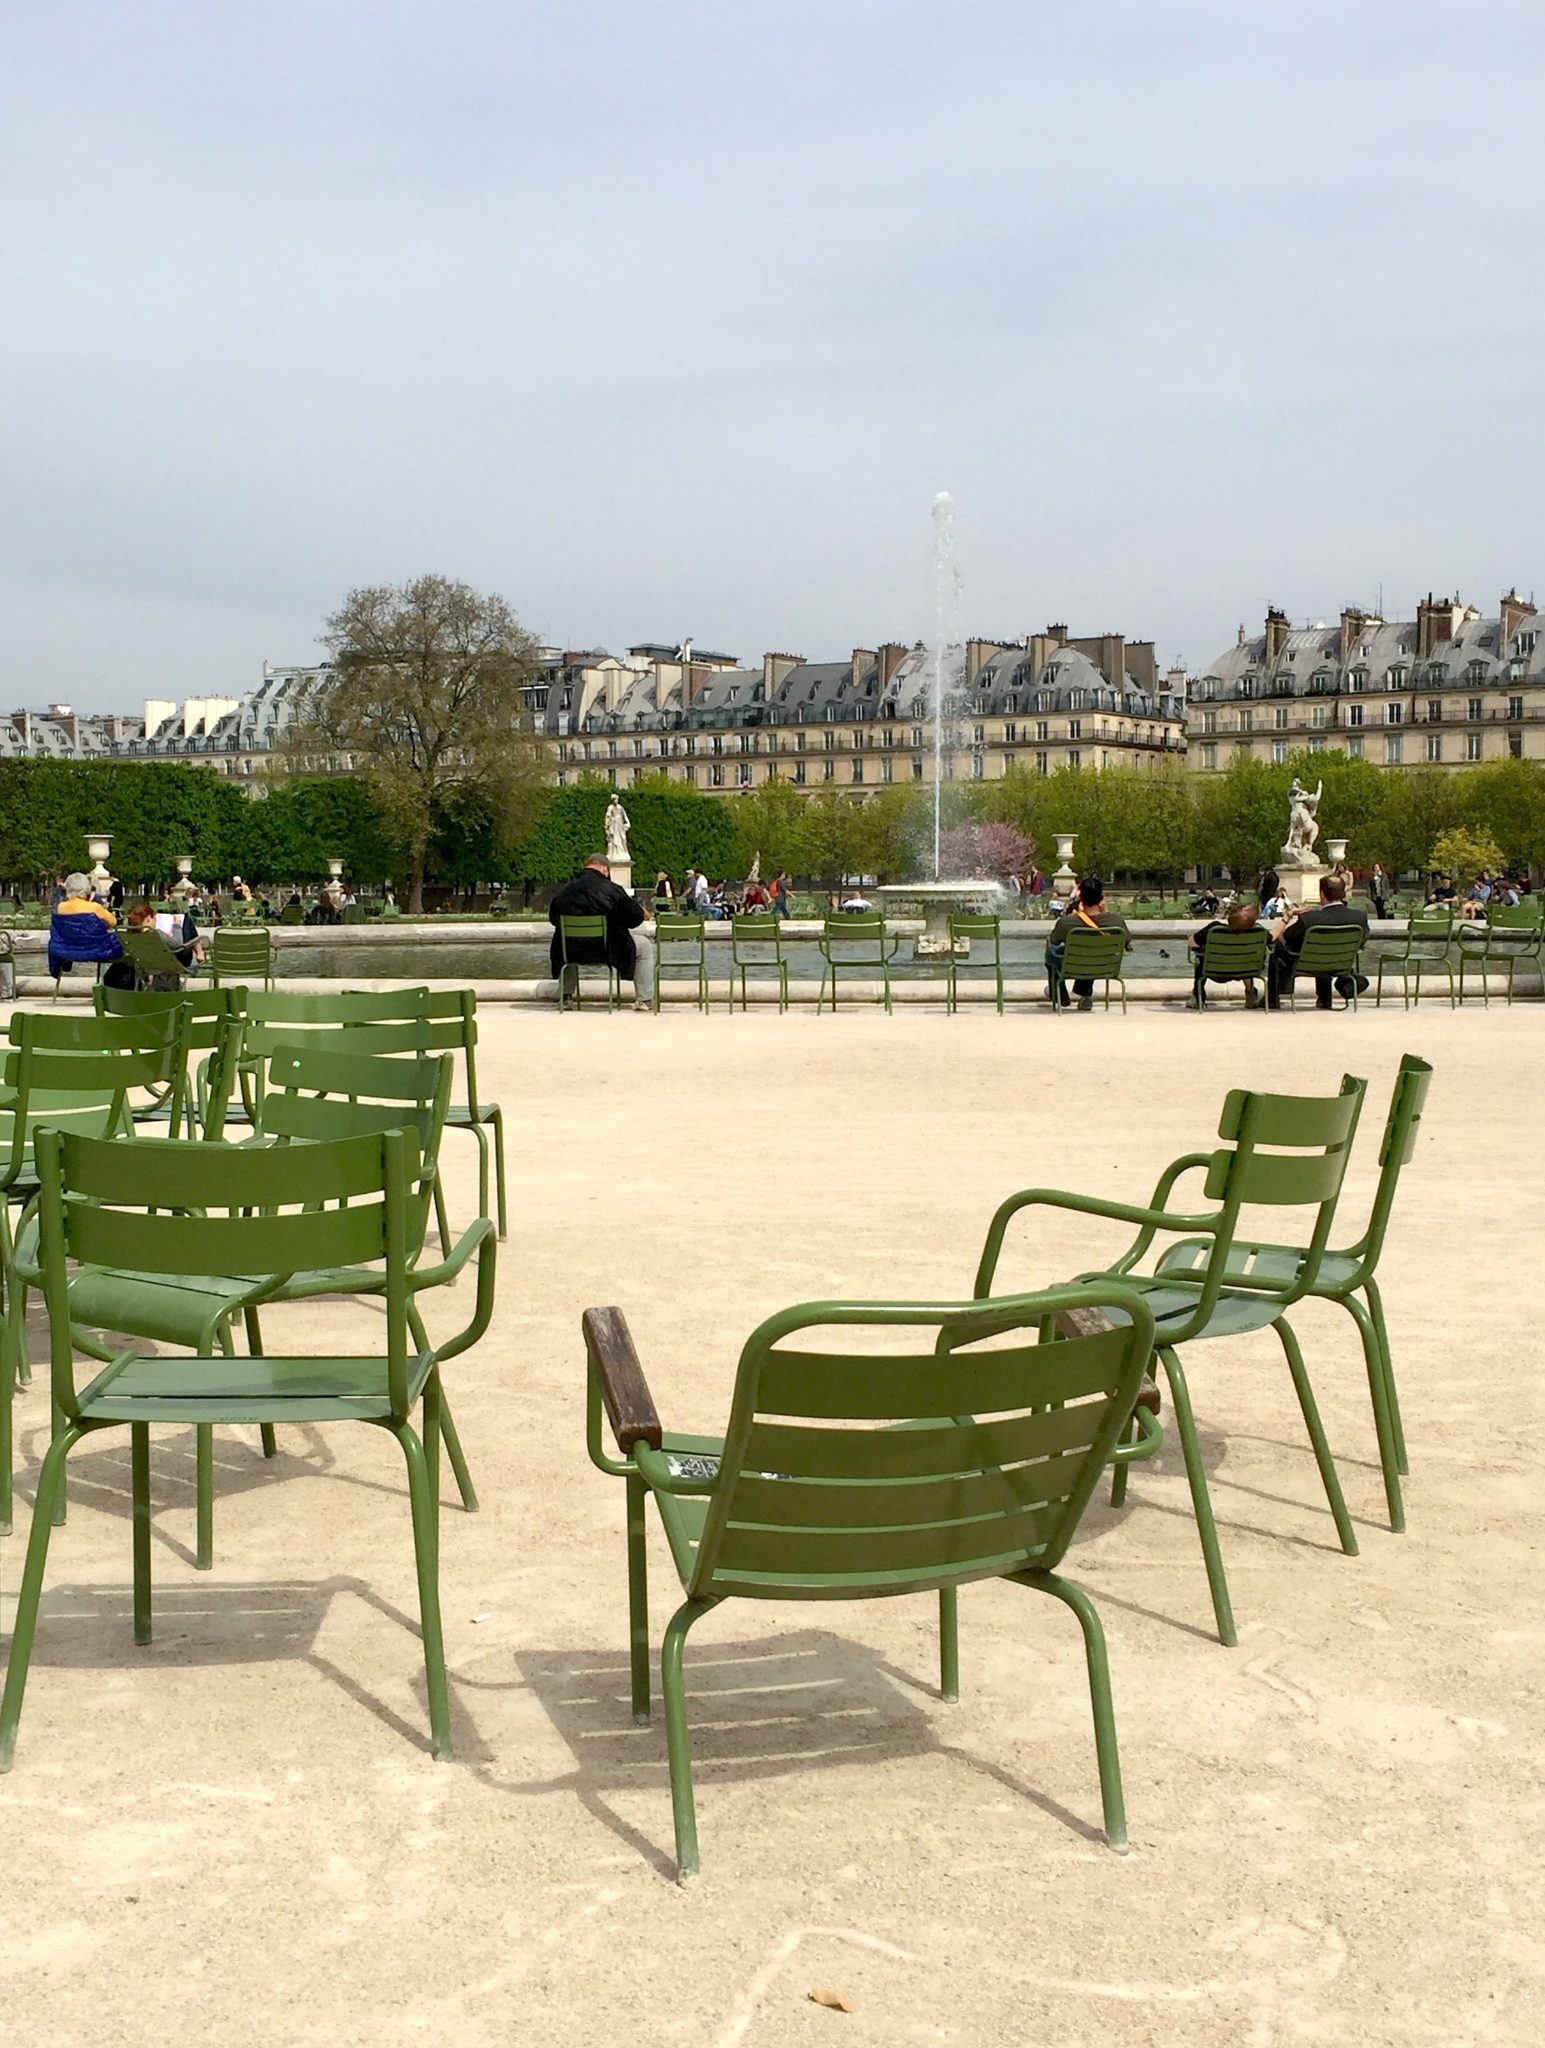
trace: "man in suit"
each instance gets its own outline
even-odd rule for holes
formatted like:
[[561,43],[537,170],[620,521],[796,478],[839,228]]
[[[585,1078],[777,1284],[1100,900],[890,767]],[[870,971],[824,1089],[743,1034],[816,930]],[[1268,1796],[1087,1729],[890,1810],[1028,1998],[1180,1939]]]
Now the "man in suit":
[[[1366,937],[1369,923],[1365,911],[1346,902],[1346,882],[1337,874],[1326,874],[1319,883],[1320,903],[1317,908],[1302,910],[1278,919],[1273,926],[1273,944],[1268,971],[1268,1008],[1279,1009],[1282,992],[1290,988],[1307,931],[1317,925],[1337,927],[1358,926]],[[1332,978],[1327,975],[1315,975],[1317,1008],[1329,1010],[1332,1006]],[[1359,992],[1368,985],[1365,977],[1359,976]]]
[[611,881],[609,860],[603,854],[592,855],[579,875],[556,892],[548,911],[554,931],[549,957],[555,979],[562,975],[559,921],[561,917],[604,916],[607,926],[605,940],[570,942],[570,963],[609,963],[621,979],[633,982],[636,1011],[652,1011],[655,973],[655,948],[652,934],[641,930],[646,914],[635,898]]

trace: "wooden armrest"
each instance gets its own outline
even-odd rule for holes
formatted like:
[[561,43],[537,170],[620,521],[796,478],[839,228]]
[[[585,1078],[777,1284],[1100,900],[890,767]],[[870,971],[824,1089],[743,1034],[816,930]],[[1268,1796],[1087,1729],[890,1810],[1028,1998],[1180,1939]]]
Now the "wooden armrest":
[[[1055,1318],[1061,1336],[1072,1338],[1097,1334],[1113,1327],[1104,1311],[1096,1307],[1074,1307],[1059,1312]],[[1135,1405],[1155,1415],[1160,1412],[1161,1398],[1157,1382],[1145,1373],[1141,1382]]]
[[618,1444],[625,1457],[639,1441],[658,1451],[662,1444],[662,1428],[624,1316],[618,1307],[589,1308],[582,1314],[582,1331],[590,1362],[596,1374],[605,1410]]

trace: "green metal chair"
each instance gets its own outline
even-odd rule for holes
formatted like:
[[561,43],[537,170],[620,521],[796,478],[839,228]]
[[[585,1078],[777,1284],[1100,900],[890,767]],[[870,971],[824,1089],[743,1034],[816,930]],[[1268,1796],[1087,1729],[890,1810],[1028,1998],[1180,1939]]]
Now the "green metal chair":
[[[817,1303],[790,1308],[760,1324],[743,1347],[725,1436],[680,1436],[663,1431],[620,1310],[591,1308],[582,1319],[589,1364],[588,1443],[593,1463],[626,1481],[631,1684],[635,1720],[651,1709],[644,1503],[653,1495],[686,1597],[665,1629],[661,1665],[679,1876],[690,1879],[700,1866],[683,1673],[684,1638],[701,1618],[727,1599],[822,1601],[937,1593],[942,1696],[958,1698],[957,1587],[974,1580],[1001,1579],[1052,1595],[1074,1609],[1084,1634],[1107,1841],[1124,1849],[1126,1828],[1103,1633],[1093,1602],[1056,1571],[1132,1411],[1154,1335],[1153,1316],[1137,1292],[1107,1282],[983,1304]],[[1103,1307],[1113,1320],[1097,1334],[1042,1343],[1060,1310]],[[603,1406],[623,1455],[612,1458],[602,1447]]]
[[655,920],[657,954],[653,1006],[657,1014],[661,1005],[661,987],[668,968],[685,971],[689,980],[695,980],[698,1006],[705,1015],[709,1012],[709,984],[706,955],[705,920],[700,916],[680,916],[660,913]]
[[[947,993],[946,1000],[947,1015],[957,1011],[959,977],[980,969],[990,972],[998,1014],[1004,1014],[1004,983],[1001,946],[1001,921],[997,916],[980,914],[950,914],[948,921]],[[972,954],[964,963],[957,958],[956,946],[959,941],[968,941]],[[974,956],[980,942],[985,956],[979,960]]]
[[[171,992],[116,989],[103,983],[94,990],[97,1016],[136,1017],[176,1014],[182,1035],[184,1056],[178,1069],[185,1082],[176,1103],[170,1099],[134,1113],[135,1124],[166,1120],[170,1136],[202,1134],[207,1140],[221,1139],[241,1053],[246,989],[240,985]],[[206,1055],[201,1065],[192,1064],[195,1054]]]
[[[149,1436],[151,1424],[364,1422],[388,1430],[403,1448],[408,1472],[433,1754],[449,1757],[451,1736],[438,1591],[438,1468],[442,1362],[479,1339],[491,1314],[494,1243],[486,1227],[478,1250],[482,1268],[473,1319],[450,1343],[424,1348],[410,1334],[408,1243],[417,1147],[403,1130],[302,1147],[234,1148],[171,1140],[101,1141],[44,1130],[38,1138],[40,1248],[50,1333],[52,1391],[63,1425],[42,1462],[0,1714],[0,1769],[11,1764],[30,1660],[53,1516],[69,1452],[85,1436],[127,1424],[131,1440],[135,1640],[151,1636]],[[384,1357],[160,1357],[125,1348],[83,1388],[76,1383],[70,1286],[74,1263],[175,1278],[248,1266],[281,1277],[320,1262],[345,1268],[383,1261]],[[422,1408],[422,1438],[412,1422]]]
[[[1399,1480],[1410,1470],[1382,1300],[1375,1277],[1402,1168],[1412,1159],[1433,1071],[1426,1061],[1408,1053],[1402,1058],[1379,1150],[1379,1177],[1367,1226],[1358,1240],[1342,1249],[1324,1252],[1308,1295],[1339,1303],[1354,1318],[1363,1346],[1391,1528],[1403,1532],[1406,1522]],[[1308,1254],[1308,1247],[1239,1240],[1231,1246],[1225,1265],[1225,1280],[1234,1288],[1279,1287],[1293,1279]],[[1203,1271],[1213,1248],[1207,1239],[1190,1239],[1170,1247],[1157,1262],[1158,1274],[1196,1276]],[[1193,1164],[1210,1165],[1211,1155],[1198,1154]]]
[[1447,982],[1451,1008],[1457,1001],[1452,951],[1454,918],[1451,911],[1414,911],[1408,919],[1404,943],[1398,952],[1380,950],[1375,957],[1375,1006],[1381,1006],[1385,974],[1400,977],[1404,1007],[1420,1001],[1422,975],[1441,973]]
[[820,1013],[829,980],[833,1013],[837,1009],[839,973],[846,970],[881,976],[885,1014],[892,1014],[890,963],[900,942],[898,937],[888,934],[884,917],[879,915],[848,913],[826,917],[817,944],[824,963],[816,1013]]
[[139,929],[124,927],[118,934],[125,955],[133,967],[136,987],[164,992],[180,991],[189,975],[197,970],[184,965],[164,936],[152,926]]
[[1333,991],[1343,995],[1343,1006],[1354,1009],[1358,1006],[1361,954],[1368,940],[1365,931],[1357,925],[1335,926],[1316,925],[1307,928],[1291,974],[1283,987],[1290,1009],[1296,1008],[1297,979],[1318,976],[1332,976]]
[[[477,1063],[478,1028],[476,995],[472,989],[421,986],[393,992],[342,991],[338,996],[286,997],[254,1005],[255,1046],[265,1051],[278,1044],[301,1045],[328,1028],[344,1025],[353,1051],[382,1053],[453,1052],[461,1062],[466,1099],[450,1104],[445,1127],[471,1133],[479,1148],[479,1214],[496,1214],[500,1238],[507,1234],[507,1182],[502,1106],[479,1095]],[[490,1207],[490,1150],[492,1157],[496,1210]]]
[[340,912],[340,923],[344,925],[358,925],[367,922],[367,913],[364,906],[357,903],[343,906]]
[[[1367,1084],[1348,1075],[1336,1097],[1309,1097],[1230,1091],[1217,1130],[1223,1145],[1210,1154],[1188,1154],[1165,1170],[1148,1205],[1135,1205],[1048,1189],[1027,1189],[1002,1203],[991,1221],[976,1277],[976,1296],[991,1295],[1008,1222],[1033,1205],[1129,1222],[1138,1227],[1132,1246],[1100,1272],[1082,1276],[1088,1282],[1118,1281],[1139,1289],[1156,1319],[1156,1354],[1165,1366],[1220,1639],[1231,1646],[1237,1638],[1187,1381],[1177,1351],[1185,1344],[1271,1327],[1282,1345],[1343,1551],[1355,1556],[1357,1545],[1300,1349],[1285,1312],[1315,1288]],[[1226,1284],[1241,1209],[1245,1204],[1315,1211],[1306,1247],[1290,1274],[1246,1289]],[[1160,1232],[1207,1242],[1206,1261],[1185,1274],[1134,1270]],[[1174,1183],[1184,1171],[1205,1165],[1204,1199],[1218,1205],[1206,1213],[1178,1214],[1167,1207]],[[1117,1465],[1112,1499],[1125,1495],[1126,1469]]]
[[1207,932],[1195,967],[1192,1006],[1199,1012],[1207,1007],[1206,981],[1211,978],[1241,980],[1264,1001],[1264,987],[1267,974],[1270,937],[1265,928],[1236,933],[1222,928]]
[[599,968],[606,976],[608,1012],[617,1009],[621,1000],[620,980],[615,967],[607,960],[570,958],[569,946],[589,946],[598,942],[604,945],[607,937],[607,919],[603,916],[560,916],[558,924],[560,955],[560,971],[558,983],[558,1009],[561,1014],[569,1005],[566,995],[566,987],[572,986],[572,1008],[582,1009],[583,968]]
[[273,990],[274,941],[266,927],[239,931],[220,926],[212,935],[208,956],[208,964],[212,985],[217,988],[226,983],[250,984],[260,982],[264,991]]
[[1110,988],[1113,982],[1118,987],[1123,1013],[1127,1007],[1124,968],[1128,934],[1122,930],[1107,931],[1077,927],[1069,932],[1063,946],[1060,965],[1053,966],[1056,989],[1054,1008],[1059,1014],[1070,1008],[1068,988],[1074,980],[1093,980],[1103,984],[1103,1003],[1106,1010],[1110,1008]]
[[62,1128],[104,1137],[129,1134],[133,1126],[133,1097],[136,1092],[171,1090],[181,1049],[177,1018],[71,1019],[17,1012],[8,1025],[9,1047],[0,1066],[0,1273],[4,1280],[4,1322],[0,1326],[0,1534],[10,1531],[13,1405],[15,1385],[31,1383],[24,1340],[25,1291],[16,1278],[11,1207],[32,1202],[38,1191],[35,1145],[44,1128]]
[[290,926],[303,925],[305,921],[305,909],[303,905],[287,904],[281,909],[279,921],[282,925]]
[[729,1008],[733,1011],[735,1000],[735,978],[739,976],[741,1009],[744,1013],[748,1009],[747,975],[771,972],[777,983],[779,1013],[787,1012],[789,1000],[789,964],[782,951],[781,919],[764,912],[735,916],[731,921],[731,968],[729,980]]
[[267,1057],[275,1047],[307,1043],[330,1037],[340,1028],[381,1027],[391,1038],[368,1044],[355,1039],[355,1050],[431,1050],[424,1039],[402,1031],[404,1021],[427,1019],[428,987],[419,987],[384,992],[343,990],[301,994],[247,990],[243,1052],[240,1070],[241,1108],[230,1112],[261,1128],[261,1105]]
[[1506,1002],[1511,1005],[1514,994],[1514,977],[1519,963],[1531,964],[1545,972],[1545,928],[1542,924],[1542,905],[1538,903],[1492,910],[1483,925],[1462,922],[1457,930],[1458,1002],[1465,1002],[1467,975],[1477,980],[1484,1007],[1489,1007],[1489,975],[1495,970],[1503,976]]

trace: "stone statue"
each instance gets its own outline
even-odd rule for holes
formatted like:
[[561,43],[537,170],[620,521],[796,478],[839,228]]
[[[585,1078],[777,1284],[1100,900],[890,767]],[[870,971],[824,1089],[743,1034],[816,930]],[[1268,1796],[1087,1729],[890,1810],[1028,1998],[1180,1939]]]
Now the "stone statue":
[[1289,789],[1289,831],[1282,852],[1285,859],[1299,866],[1312,866],[1316,864],[1315,847],[1318,835],[1317,807],[1323,793],[1322,780],[1311,795],[1295,775]]
[[607,859],[619,863],[630,863],[630,856],[627,837],[631,821],[615,792],[611,797],[604,818]]

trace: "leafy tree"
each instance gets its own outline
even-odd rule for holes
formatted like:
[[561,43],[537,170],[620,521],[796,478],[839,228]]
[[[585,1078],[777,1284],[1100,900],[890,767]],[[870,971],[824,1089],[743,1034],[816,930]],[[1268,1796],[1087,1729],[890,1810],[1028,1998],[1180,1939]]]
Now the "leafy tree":
[[1545,857],[1545,766],[1534,760],[1506,758],[1480,766],[1463,774],[1458,802],[1462,822],[1489,830],[1500,845],[1507,864],[1521,871],[1536,869]]
[[[728,805],[711,796],[657,777],[620,793],[630,820],[630,845],[636,884],[645,886],[661,868],[679,882],[687,864],[719,876],[729,872],[736,839],[736,825]],[[587,858],[605,848],[604,815],[613,789],[597,776],[551,794],[535,826],[514,851],[511,866],[518,876],[536,883],[554,884],[567,880],[581,868]]]
[[941,834],[941,868],[948,877],[970,877],[979,875],[999,878],[1024,873],[1030,864],[1032,851],[1029,840],[1013,826],[1002,822],[989,821],[955,826]]
[[428,574],[400,587],[356,588],[326,623],[323,639],[333,664],[298,700],[296,721],[285,739],[284,761],[293,772],[353,759],[402,850],[407,910],[421,910],[423,877],[436,822],[473,797],[486,807],[501,839],[513,840],[537,812],[546,758],[527,730],[523,686],[532,672],[537,647],[504,600],[442,577]]
[[1133,873],[1154,875],[1159,881],[1161,902],[1166,884],[1178,889],[1183,873],[1197,858],[1197,802],[1193,782],[1177,767],[1166,766],[1149,771],[1133,772],[1136,786],[1131,799],[1128,832],[1115,866]]
[[1423,765],[1389,776],[1380,835],[1384,849],[1383,862],[1394,874],[1427,869],[1435,841],[1456,819],[1462,791],[1459,780],[1440,767]]
[[931,870],[931,802],[922,788],[909,784],[885,785],[862,805],[860,863],[862,870],[884,878],[901,879],[915,872],[924,864],[924,845],[929,842],[929,854],[926,864]]
[[735,836],[729,861],[730,870],[737,876],[746,876],[759,855],[764,876],[797,869],[802,848],[803,817],[807,799],[791,781],[781,776],[772,776],[748,794],[727,800],[725,806],[733,822]]
[[869,847],[862,800],[834,787],[824,787],[805,801],[795,870],[828,890],[836,890],[845,875],[863,872]]
[[1226,866],[1237,879],[1247,878],[1274,864],[1285,835],[1287,822],[1286,801],[1289,774],[1252,757],[1237,753],[1221,775],[1205,779],[1198,808],[1197,851],[1201,862]]
[[1490,832],[1480,828],[1465,826],[1452,826],[1438,835],[1432,846],[1428,866],[1435,872],[1453,876],[1456,880],[1478,876],[1484,869],[1494,874],[1506,866],[1502,850]]

